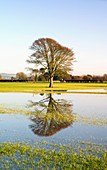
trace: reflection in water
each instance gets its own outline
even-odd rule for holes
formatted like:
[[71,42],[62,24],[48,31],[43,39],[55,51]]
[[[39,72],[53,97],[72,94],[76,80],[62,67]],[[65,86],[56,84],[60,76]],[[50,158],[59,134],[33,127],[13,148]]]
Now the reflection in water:
[[36,102],[30,101],[29,107],[33,107],[34,108],[34,112],[32,112],[32,114],[30,118],[34,123],[35,124],[30,125],[30,127],[34,133],[40,136],[50,136],[54,134],[62,129],[67,127],[71,125],[73,123],[74,119],[74,115],[72,113],[72,103],[67,101],[63,99],[56,99],[58,100],[53,99],[52,95],[51,93],[46,95],[46,98],[43,99],[38,102]]

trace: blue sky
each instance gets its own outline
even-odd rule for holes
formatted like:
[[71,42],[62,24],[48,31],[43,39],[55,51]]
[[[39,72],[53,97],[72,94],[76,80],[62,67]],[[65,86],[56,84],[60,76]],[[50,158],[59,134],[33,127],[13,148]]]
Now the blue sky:
[[73,49],[75,55],[76,61],[73,65],[73,70],[72,74],[79,75],[86,74],[99,75],[107,74],[107,0],[4,0],[0,2],[0,73],[6,72],[7,73],[16,73],[21,71],[26,72],[25,68],[29,66],[26,62],[29,55],[33,52],[29,48],[35,39],[45,37],[49,37],[54,39],[63,45]]

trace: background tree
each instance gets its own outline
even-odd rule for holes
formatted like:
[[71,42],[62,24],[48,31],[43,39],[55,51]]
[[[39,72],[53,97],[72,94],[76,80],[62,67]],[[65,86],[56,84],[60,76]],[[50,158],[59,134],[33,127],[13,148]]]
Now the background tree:
[[3,78],[1,74],[0,76],[0,80],[4,79]]
[[62,81],[66,80],[71,79],[71,75],[66,72],[68,71],[64,70],[57,70],[54,76],[54,80],[58,80]]
[[53,87],[53,78],[57,70],[66,70],[68,72],[72,70],[72,63],[74,59],[74,54],[72,50],[59,44],[59,43],[54,40],[50,38],[42,38],[37,40],[35,40],[30,49],[34,50],[34,53],[28,58],[30,59],[26,61],[29,63],[31,63],[35,64],[35,67],[41,67],[45,69],[49,76],[49,87]]
[[36,68],[32,69],[34,68],[27,68],[27,71],[28,69],[31,73],[30,74],[31,78],[34,82],[37,81],[38,81],[39,71],[40,73],[39,69],[34,69]]
[[107,74],[104,74],[103,77],[103,81],[107,81]]
[[88,75],[83,75],[82,78],[84,81],[89,81],[90,82],[93,78],[91,75],[87,74]]
[[46,81],[44,74],[45,74],[45,69],[44,68],[40,68],[40,74],[38,78],[38,81]]
[[16,75],[16,78],[19,80],[27,80],[27,75],[26,74],[22,72],[18,72]]

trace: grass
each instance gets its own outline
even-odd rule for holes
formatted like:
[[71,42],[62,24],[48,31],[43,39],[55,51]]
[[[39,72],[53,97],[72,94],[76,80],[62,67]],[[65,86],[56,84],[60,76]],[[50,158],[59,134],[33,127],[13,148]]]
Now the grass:
[[[29,144],[18,143],[12,144],[13,143],[8,143],[0,144],[0,169],[2,170],[7,169],[5,170],[13,169],[20,170],[18,169],[41,170],[51,170],[49,169],[56,170],[65,170],[69,169],[74,170],[101,170],[106,170],[107,168],[107,149],[103,148],[101,145],[85,144],[84,142],[82,143],[83,147],[83,148],[78,147],[80,146],[75,146],[73,149],[70,145],[54,144],[50,145],[50,148],[46,149],[46,146],[45,147],[41,147],[39,143],[34,146],[30,146]],[[44,145],[48,144],[44,142]]]
[[[107,89],[107,83],[66,83],[54,82],[54,86],[53,88],[49,88],[48,85],[48,83],[42,82],[32,83],[34,82],[22,82],[24,83],[17,82],[19,83],[15,82],[7,82],[3,83],[5,82],[0,82],[0,92],[35,92],[46,91],[44,92],[57,91],[66,92],[68,90],[83,90],[88,89],[86,90],[91,89],[89,90],[94,89]],[[91,93],[102,93],[100,92],[88,92]],[[107,91],[103,92],[103,93],[107,94]]]

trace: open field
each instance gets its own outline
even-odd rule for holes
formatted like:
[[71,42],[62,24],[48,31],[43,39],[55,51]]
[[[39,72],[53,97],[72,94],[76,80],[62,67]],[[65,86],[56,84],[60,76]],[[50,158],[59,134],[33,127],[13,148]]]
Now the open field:
[[[49,88],[48,85],[48,83],[42,82],[32,83],[34,82],[22,82],[24,83],[18,82],[19,83],[15,82],[11,83],[12,82],[4,82],[6,83],[1,82],[0,85],[0,92],[34,92],[47,91],[51,90],[60,91],[66,92],[66,90],[83,90],[87,89],[85,90],[100,89],[106,89],[105,94],[107,93],[107,83],[66,83],[54,82],[54,86],[53,88]],[[102,93],[100,92],[92,92],[95,93]],[[90,91],[89,93],[91,93]]]

